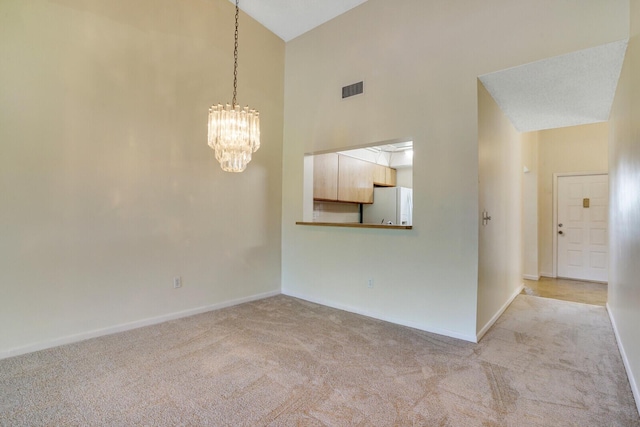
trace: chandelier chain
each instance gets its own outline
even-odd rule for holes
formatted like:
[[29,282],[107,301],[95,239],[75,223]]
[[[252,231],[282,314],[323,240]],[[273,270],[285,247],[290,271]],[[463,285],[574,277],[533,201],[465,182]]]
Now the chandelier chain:
[[233,94],[232,107],[236,107],[237,87],[237,79],[238,57],[238,29],[239,7],[239,0],[236,0],[235,23],[235,32],[234,55],[234,75]]

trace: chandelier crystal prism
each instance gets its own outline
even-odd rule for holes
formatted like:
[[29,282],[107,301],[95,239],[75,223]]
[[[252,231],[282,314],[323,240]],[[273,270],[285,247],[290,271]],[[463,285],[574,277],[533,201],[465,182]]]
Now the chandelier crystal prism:
[[235,29],[234,58],[234,83],[232,104],[214,104],[209,109],[208,132],[208,145],[215,150],[215,157],[225,172],[242,172],[251,160],[252,154],[260,148],[260,119],[258,111],[251,109],[247,106],[243,108],[236,104],[237,86],[238,48],[238,32],[239,0],[236,0]]

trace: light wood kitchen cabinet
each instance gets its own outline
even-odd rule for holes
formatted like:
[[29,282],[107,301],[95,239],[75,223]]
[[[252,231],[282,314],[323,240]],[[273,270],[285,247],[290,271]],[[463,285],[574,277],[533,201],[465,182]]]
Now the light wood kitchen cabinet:
[[373,181],[375,185],[385,185],[386,181],[386,167],[382,165],[376,164],[374,164],[374,172]]
[[338,153],[328,153],[326,154],[314,155],[313,184],[313,196],[314,200],[338,201]]
[[377,164],[373,164],[374,169],[373,180],[373,184],[380,186],[396,186],[396,169]]
[[396,186],[397,178],[397,170],[393,168],[386,168],[385,173],[386,180],[385,181],[385,185],[387,186],[394,187]]
[[396,186],[396,173],[395,169],[336,153],[328,153],[326,154],[314,155],[314,164],[313,183],[314,187],[313,198],[319,201],[334,201],[354,203],[373,203],[373,192],[374,184],[380,186]]
[[339,154],[338,181],[338,201],[361,203],[373,203],[373,183],[374,165],[375,164]]

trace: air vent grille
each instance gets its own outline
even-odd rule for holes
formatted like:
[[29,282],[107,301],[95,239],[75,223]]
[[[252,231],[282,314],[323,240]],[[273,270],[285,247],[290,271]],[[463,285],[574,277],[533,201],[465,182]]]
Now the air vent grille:
[[363,81],[360,81],[360,82],[349,85],[342,88],[342,99],[346,98],[363,93]]

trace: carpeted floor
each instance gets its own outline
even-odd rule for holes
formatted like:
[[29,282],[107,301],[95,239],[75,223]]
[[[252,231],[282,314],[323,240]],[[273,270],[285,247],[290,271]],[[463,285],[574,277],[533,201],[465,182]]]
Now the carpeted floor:
[[282,296],[0,361],[0,426],[350,426],[640,426],[640,421],[605,308],[520,295],[478,345],[395,325]]

